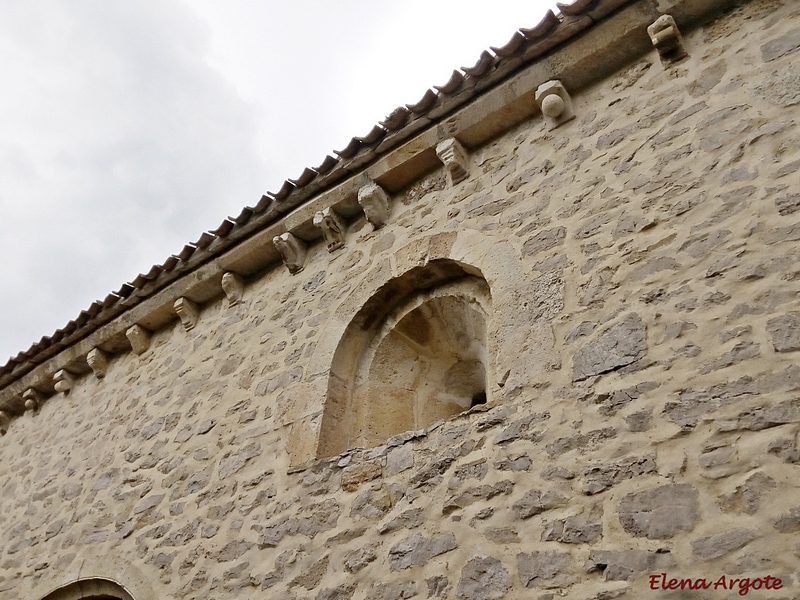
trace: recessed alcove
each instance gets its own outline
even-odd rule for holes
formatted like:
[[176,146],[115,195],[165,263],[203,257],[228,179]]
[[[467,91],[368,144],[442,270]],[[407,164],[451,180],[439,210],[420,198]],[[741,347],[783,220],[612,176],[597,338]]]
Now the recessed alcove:
[[415,269],[387,283],[364,306],[347,328],[335,353],[331,370],[317,456],[331,456],[355,447],[375,447],[395,434],[426,427],[441,419],[446,419],[489,401],[493,356],[489,349],[489,322],[491,318],[491,298],[489,287],[478,270],[451,260],[440,260]]
[[133,596],[120,585],[112,581],[105,579],[94,578],[77,581],[56,590],[45,596],[42,600],[133,600]]

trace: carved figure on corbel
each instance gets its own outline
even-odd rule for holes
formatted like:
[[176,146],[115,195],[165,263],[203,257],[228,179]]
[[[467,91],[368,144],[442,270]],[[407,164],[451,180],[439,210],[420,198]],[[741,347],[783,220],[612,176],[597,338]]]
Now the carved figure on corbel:
[[372,224],[374,229],[379,229],[388,221],[390,214],[390,207],[389,196],[379,185],[374,182],[370,182],[359,189],[357,197],[359,205],[361,206],[368,222]]
[[447,171],[450,186],[457,184],[467,178],[469,174],[469,164],[468,153],[458,141],[454,138],[449,138],[439,143],[436,147],[436,154],[444,165]]
[[24,406],[26,411],[30,411],[37,413],[41,407],[43,400],[42,394],[37,390],[33,388],[28,388],[23,394]]
[[109,364],[109,358],[107,354],[98,348],[94,347],[87,355],[87,362],[96,377],[100,379],[104,378],[107,372]]
[[575,115],[571,98],[567,91],[559,80],[551,80],[540,85],[535,92],[535,100],[541,111],[548,126],[548,130],[552,130],[575,118]]
[[345,242],[346,224],[339,214],[335,212],[332,208],[328,207],[315,213],[313,220],[313,224],[320,229],[327,244],[328,252],[332,252],[343,247]]
[[287,232],[273,238],[274,245],[281,255],[284,263],[291,274],[296,274],[303,270],[307,251],[307,244],[289,232]]
[[659,55],[663,67],[668,67],[684,58],[688,55],[682,36],[673,17],[666,14],[660,17],[652,24],[648,26],[647,31],[652,43]]
[[0,410],[0,435],[4,435],[7,433],[10,423],[10,415],[4,411]]
[[54,374],[53,379],[55,383],[54,387],[56,392],[67,394],[73,387],[75,379],[72,374],[64,369],[60,369]]
[[221,285],[228,301],[229,307],[242,303],[244,291],[244,281],[240,276],[232,272],[225,272],[222,277]]
[[175,302],[173,306],[176,313],[180,319],[186,331],[189,331],[195,327],[199,319],[200,310],[197,304],[191,300],[185,297],[180,297]]
[[151,339],[151,334],[144,328],[137,324],[129,328],[126,332],[126,336],[131,346],[133,352],[138,355],[143,354],[149,347]]

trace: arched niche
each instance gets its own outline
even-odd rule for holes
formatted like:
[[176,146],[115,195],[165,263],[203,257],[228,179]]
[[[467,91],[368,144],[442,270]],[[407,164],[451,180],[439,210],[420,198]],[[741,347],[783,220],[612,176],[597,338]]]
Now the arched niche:
[[306,376],[297,393],[303,400],[302,408],[283,420],[288,426],[286,448],[292,468],[299,468],[318,459],[335,455],[355,446],[348,443],[349,420],[354,418],[347,399],[358,369],[357,361],[375,335],[377,325],[415,293],[421,293],[466,276],[473,276],[485,281],[490,291],[490,317],[487,321],[487,401],[496,402],[512,397],[560,366],[560,355],[556,349],[551,322],[563,307],[563,282],[558,273],[534,274],[523,262],[520,241],[469,229],[420,237],[393,251],[390,256],[377,257],[371,269],[355,276],[352,290],[341,299],[319,332]]
[[97,578],[89,578],[76,581],[55,590],[43,597],[42,600],[135,600],[133,596],[126,589],[116,582],[107,579]]
[[334,355],[329,376],[327,396],[321,424],[318,457],[331,456],[353,447],[375,447],[392,435],[429,426],[440,419],[448,418],[491,400],[496,352],[492,341],[492,301],[489,287],[478,268],[449,259],[440,259],[412,269],[382,286],[363,306],[348,325]]

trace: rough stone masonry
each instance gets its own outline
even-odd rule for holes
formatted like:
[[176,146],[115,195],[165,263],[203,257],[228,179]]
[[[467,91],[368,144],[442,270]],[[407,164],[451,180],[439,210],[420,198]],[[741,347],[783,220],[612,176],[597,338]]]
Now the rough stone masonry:
[[[800,597],[800,35],[800,4],[792,0],[713,2],[579,0],[477,64],[453,89],[493,72],[493,83],[453,113],[408,116],[415,135],[294,208],[263,235],[256,232],[76,341],[4,379],[0,447],[0,600],[48,600],[98,597],[143,600],[281,598],[300,600],[722,598],[746,595],[777,600]],[[525,63],[524,54],[555,40],[543,56]],[[680,581],[724,583],[696,591]]]

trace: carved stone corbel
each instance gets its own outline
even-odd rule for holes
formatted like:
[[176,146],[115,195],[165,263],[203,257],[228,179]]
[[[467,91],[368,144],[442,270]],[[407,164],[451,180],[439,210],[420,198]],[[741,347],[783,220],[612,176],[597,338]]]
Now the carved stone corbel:
[[454,138],[449,138],[439,143],[436,147],[436,154],[444,165],[447,171],[450,186],[457,184],[467,178],[469,174],[469,166],[468,153],[458,141]]
[[243,299],[244,289],[244,281],[240,276],[232,272],[225,272],[222,277],[221,285],[228,301],[229,307],[241,303]]
[[151,335],[146,329],[137,324],[129,328],[126,332],[126,336],[135,354],[140,355],[144,353],[150,347]]
[[289,232],[287,232],[273,238],[274,245],[281,255],[284,263],[291,274],[296,274],[303,270],[307,251],[307,244]]
[[4,435],[7,433],[10,423],[10,415],[4,411],[0,411],[0,435]]
[[107,372],[109,362],[109,358],[107,354],[98,348],[93,348],[87,355],[87,362],[96,377],[100,379],[104,378]]
[[379,229],[388,221],[390,214],[390,209],[389,196],[380,186],[372,182],[358,189],[358,202],[365,214],[367,221],[371,223],[374,229]]
[[38,412],[41,407],[43,400],[41,393],[32,388],[28,388],[23,394],[24,405],[26,411],[33,411],[34,413]]
[[652,24],[648,26],[647,31],[652,43],[659,55],[663,67],[669,67],[674,63],[688,56],[682,36],[672,15],[662,15]]
[[60,369],[54,374],[53,378],[55,383],[54,387],[56,392],[60,392],[66,394],[72,389],[75,379],[73,375],[64,369]]
[[328,207],[315,213],[313,220],[313,224],[320,229],[327,244],[327,248],[328,252],[332,252],[343,247],[345,242],[346,224],[339,214],[335,212],[332,208]]
[[537,89],[535,95],[535,100],[541,111],[550,131],[575,118],[571,97],[559,80],[551,80],[540,85]]
[[189,331],[195,327],[199,319],[200,309],[196,303],[185,297],[180,297],[175,302],[173,306],[176,313],[179,317],[186,331]]

